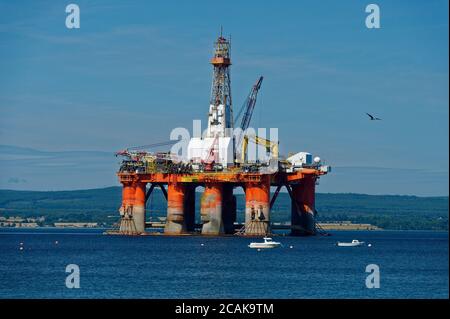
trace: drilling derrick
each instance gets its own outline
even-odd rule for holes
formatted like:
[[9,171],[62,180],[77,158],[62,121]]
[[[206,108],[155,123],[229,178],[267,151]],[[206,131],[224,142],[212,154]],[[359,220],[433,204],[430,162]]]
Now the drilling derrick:
[[[316,233],[315,186],[320,176],[330,172],[330,167],[322,164],[320,158],[306,152],[299,152],[286,158],[278,154],[278,142],[259,136],[252,135],[245,130],[249,127],[257,96],[263,78],[261,76],[252,89],[237,117],[245,110],[240,128],[242,132],[235,141],[233,109],[232,105],[230,69],[231,64],[230,49],[230,41],[220,35],[214,43],[214,52],[210,62],[213,67],[213,75],[206,133],[202,136],[195,136],[190,139],[187,148],[187,155],[180,158],[169,152],[152,153],[145,151],[146,147],[169,145],[169,142],[151,144],[144,147],[134,147],[120,151],[116,155],[125,157],[117,174],[123,186],[122,204],[119,210],[121,218],[118,233],[124,235],[146,234],[146,228],[153,226],[152,222],[146,222],[146,205],[155,187],[160,188],[167,202],[167,213],[164,225],[164,235],[180,235],[192,233],[199,233],[206,235],[236,234],[250,236],[262,236],[270,234],[272,228],[270,211],[282,187],[286,188],[291,198],[291,235],[312,235]],[[237,224],[237,200],[232,191],[236,188],[242,188],[245,194],[245,207],[239,210],[243,212],[244,224]],[[267,159],[251,160],[247,148],[250,141],[263,147],[269,155]],[[198,209],[201,213],[196,217],[196,187],[201,187],[203,191]],[[271,187],[277,188],[271,197]]]
[[214,57],[210,61],[214,68],[213,71],[213,79],[211,88],[210,107],[209,106],[208,122],[207,137],[213,138],[217,136],[222,137],[227,137],[231,136],[231,132],[225,129],[233,129],[233,117],[231,93],[231,88],[230,67],[231,63],[230,54],[230,42],[226,39],[220,36],[215,43]]
[[[214,49],[213,56],[210,61],[213,67],[213,75],[207,126],[205,138],[195,137],[191,139],[188,145],[188,160],[197,165],[203,166],[201,163],[208,163],[209,155],[212,149],[216,155],[215,168],[219,170],[226,169],[234,165],[235,151],[235,146],[233,132],[234,127],[231,92],[231,84],[230,69],[231,63],[230,50],[231,48],[230,41],[220,35],[214,44]],[[209,163],[207,169],[211,171]]]

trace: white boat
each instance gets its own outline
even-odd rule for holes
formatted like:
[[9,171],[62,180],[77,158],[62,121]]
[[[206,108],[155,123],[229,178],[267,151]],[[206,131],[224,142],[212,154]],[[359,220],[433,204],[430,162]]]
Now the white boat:
[[351,247],[364,245],[364,242],[362,241],[356,240],[352,240],[352,242],[337,242],[337,246],[346,247]]
[[281,244],[282,243],[273,241],[272,238],[266,237],[264,237],[264,242],[253,242],[248,245],[248,247],[253,248],[261,249],[270,248],[277,248],[281,246]]

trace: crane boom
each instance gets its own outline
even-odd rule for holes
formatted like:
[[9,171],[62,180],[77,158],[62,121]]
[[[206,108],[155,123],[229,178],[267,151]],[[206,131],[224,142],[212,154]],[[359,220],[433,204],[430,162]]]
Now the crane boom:
[[240,125],[241,131],[238,137],[238,140],[236,144],[236,151],[237,149],[236,159],[238,159],[240,154],[239,154],[241,149],[242,139],[244,136],[246,131],[249,127],[253,112],[254,108],[256,104],[257,96],[263,80],[263,76],[260,76],[256,83],[253,86],[238,116],[239,117],[243,109],[246,109]]
[[265,146],[266,150],[266,152],[270,152],[273,159],[278,159],[279,150],[278,143],[279,142],[274,142],[257,136],[251,135],[244,135],[244,140],[242,144],[241,159],[241,163],[245,163],[245,156],[246,156],[249,139],[253,141],[257,144]]
[[250,123],[254,108],[256,103],[257,97],[257,95],[261,86],[263,80],[263,76],[261,76],[252,88],[250,93],[245,103],[246,108],[245,113],[241,122],[240,128],[244,131],[248,128]]

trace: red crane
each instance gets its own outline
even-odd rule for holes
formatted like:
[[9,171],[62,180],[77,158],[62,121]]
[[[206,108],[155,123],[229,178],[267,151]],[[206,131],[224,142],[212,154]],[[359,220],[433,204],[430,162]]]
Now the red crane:
[[218,161],[217,154],[219,152],[215,151],[215,146],[217,145],[219,136],[217,134],[209,150],[208,157],[207,156],[206,160],[202,160],[202,164],[204,165],[204,170],[207,171],[212,171],[214,167],[214,164]]

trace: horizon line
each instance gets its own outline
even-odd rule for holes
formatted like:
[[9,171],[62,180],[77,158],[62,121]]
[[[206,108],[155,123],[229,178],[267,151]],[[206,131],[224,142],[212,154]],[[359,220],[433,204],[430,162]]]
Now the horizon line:
[[[341,193],[323,192],[316,192],[316,194],[325,195],[323,194],[338,195],[353,195],[376,196],[387,196],[406,197],[429,198],[449,198],[449,195],[437,195],[425,196],[409,194],[369,194],[365,193],[345,192]],[[70,192],[85,191],[102,190],[110,188],[122,188],[118,185],[112,186],[101,187],[97,188],[76,189],[68,190],[24,190],[4,189],[0,188],[0,191],[25,192],[33,192],[37,193],[54,192]],[[286,190],[282,189],[279,193],[288,193]],[[245,193],[243,192],[235,195],[245,195]],[[157,188],[153,189],[161,192],[161,190]],[[201,193],[200,191],[196,191],[196,193]],[[201,187],[203,186],[198,186]]]

